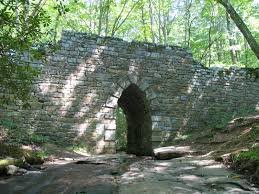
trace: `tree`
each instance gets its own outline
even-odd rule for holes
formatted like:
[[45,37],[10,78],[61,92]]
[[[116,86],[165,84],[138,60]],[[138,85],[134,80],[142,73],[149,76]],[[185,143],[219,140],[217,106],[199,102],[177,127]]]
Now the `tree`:
[[29,97],[32,87],[32,81],[39,71],[30,65],[31,59],[40,56],[41,52],[38,50],[41,38],[44,34],[44,27],[48,26],[50,21],[49,18],[43,8],[44,4],[42,0],[30,2],[29,0],[2,0],[0,4],[0,27],[1,25],[0,34],[0,105],[7,104],[14,101],[19,100],[23,101],[25,105]]
[[[251,49],[249,49],[249,45],[241,32],[232,21],[231,16],[221,4],[216,0],[208,0],[204,1],[188,0],[181,1],[175,0],[79,0],[48,0],[44,9],[51,18],[51,22],[49,28],[57,29],[58,34],[56,39],[59,39],[62,30],[69,30],[94,34],[98,34],[102,36],[110,36],[122,38],[128,41],[133,40],[151,42],[159,44],[184,46],[191,49],[195,58],[202,61],[206,66],[219,66],[226,67],[232,65],[243,67],[259,67],[259,62]],[[236,11],[246,24],[255,38],[259,37],[259,17],[258,12],[259,4],[252,0],[232,0],[231,5],[235,7]],[[60,9],[54,9],[59,5],[59,1],[70,11],[60,15]],[[232,51],[237,60],[234,65],[231,55]],[[229,15],[226,19],[226,11]]]
[[259,59],[259,46],[255,39],[252,35],[250,31],[246,25],[230,3],[229,0],[215,0],[218,2],[223,5],[230,16],[236,25],[242,33],[246,39],[251,48],[255,55],[256,55],[257,59]]

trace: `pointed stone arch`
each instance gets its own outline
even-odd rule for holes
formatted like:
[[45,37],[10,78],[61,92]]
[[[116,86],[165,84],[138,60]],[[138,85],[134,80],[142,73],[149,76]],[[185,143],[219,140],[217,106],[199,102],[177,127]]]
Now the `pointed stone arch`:
[[[156,96],[152,89],[150,85],[144,82],[144,80],[139,80],[136,74],[132,73],[125,76],[121,78],[115,83],[111,86],[110,97],[111,95],[110,101],[105,104],[109,107],[114,110],[118,107],[122,108],[126,117],[128,129],[127,130],[127,153],[139,155],[152,155],[152,131],[151,106],[152,101]],[[110,139],[108,136],[111,136],[109,130],[112,130],[105,127],[105,135],[104,139],[107,141],[115,141],[115,129],[113,129],[113,138]]]
[[145,92],[141,91],[136,84],[132,83],[123,91],[118,101],[118,106],[122,108],[125,115],[126,115],[127,125],[127,150],[126,150],[128,154],[145,155],[152,155],[152,123],[149,104],[147,100]]

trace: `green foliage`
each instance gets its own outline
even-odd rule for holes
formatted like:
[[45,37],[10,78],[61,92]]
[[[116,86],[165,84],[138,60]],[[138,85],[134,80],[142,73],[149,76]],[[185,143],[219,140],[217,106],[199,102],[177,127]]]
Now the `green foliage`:
[[228,113],[224,111],[219,108],[215,107],[210,107],[206,115],[207,115],[207,122],[209,122],[209,125],[213,127],[211,128],[218,129],[223,129],[230,120],[233,119],[233,115],[231,115]]
[[43,151],[33,151],[29,152],[25,152],[24,155],[26,162],[32,165],[39,165],[44,163],[44,158],[48,155]]
[[240,152],[239,154],[235,155],[234,160],[237,161],[251,160],[256,161],[259,166],[259,148],[256,149],[253,149],[248,151]]
[[124,151],[126,150],[127,142],[127,124],[125,116],[122,109],[121,108],[117,108],[116,111],[116,136],[115,134],[116,139],[115,144],[116,142],[116,150],[120,151]]
[[49,141],[49,137],[48,136],[44,136],[40,134],[36,134],[28,129],[23,129],[19,128],[19,123],[15,123],[13,120],[9,119],[3,119],[1,120],[0,121],[0,127],[1,129],[2,127],[6,134],[6,138],[4,140],[6,143],[15,145],[30,144],[43,145],[41,144],[46,143]]
[[[69,11],[59,18],[59,32],[62,29],[84,32],[106,36],[112,36],[129,40],[133,40],[151,42],[166,45],[177,45],[185,47],[190,47],[196,59],[202,61],[207,67],[214,66],[228,67],[233,66],[259,68],[259,62],[251,50],[243,36],[232,21],[230,21],[230,33],[227,28],[226,15],[226,11],[224,7],[212,0],[208,1],[194,1],[186,0],[182,1],[170,0],[142,0],[138,1],[134,0],[109,0],[95,1],[71,0],[66,2],[66,7]],[[259,32],[258,26],[259,22],[258,11],[259,4],[250,0],[242,1],[232,1],[230,2],[244,20],[258,42]],[[230,53],[234,49],[236,53],[237,62],[234,65]],[[230,39],[233,39],[233,46],[229,44]],[[54,15],[55,10],[47,9]]]
[[40,144],[47,143],[49,141],[49,137],[47,136],[46,136],[39,134],[32,133],[29,137],[29,141],[33,144],[42,145]]
[[26,101],[30,98],[30,93],[32,86],[33,78],[38,75],[39,71],[30,64],[30,61],[41,56],[41,51],[39,51],[39,47],[42,36],[44,36],[44,29],[50,24],[50,19],[44,10],[41,1],[17,0],[3,0],[0,4],[0,55],[0,84],[1,88],[0,92],[1,96],[0,100],[0,104],[8,104],[20,99],[25,106],[28,105]]
[[[23,149],[19,146],[11,144],[8,144],[0,143],[0,156],[2,157],[6,157],[6,156],[18,159],[24,157],[27,163],[29,160],[33,161],[31,160],[43,161],[43,160],[47,155],[48,154],[44,151],[40,150],[37,151],[33,150],[27,150]],[[4,162],[3,160],[2,162]]]

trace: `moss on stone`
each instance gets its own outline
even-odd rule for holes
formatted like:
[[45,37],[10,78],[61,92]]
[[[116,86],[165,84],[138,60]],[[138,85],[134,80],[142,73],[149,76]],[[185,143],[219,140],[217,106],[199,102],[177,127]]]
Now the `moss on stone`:
[[256,69],[252,68],[247,68],[246,71],[246,76],[249,77],[255,77],[253,78],[258,79],[259,77],[259,68],[254,68]]
[[25,165],[25,161],[21,159],[7,158],[3,158],[5,159],[0,159],[0,175],[5,175],[6,173],[6,167],[10,165],[14,165],[18,167],[23,168]]
[[[0,144],[0,156],[3,158],[7,158],[0,161],[0,166],[6,166],[11,164],[16,165],[19,167],[20,167],[26,162],[32,165],[37,164],[42,164],[44,161],[44,156],[45,158],[47,154],[43,151],[25,150],[16,145],[12,145],[1,143]],[[9,156],[12,159],[8,159]]]

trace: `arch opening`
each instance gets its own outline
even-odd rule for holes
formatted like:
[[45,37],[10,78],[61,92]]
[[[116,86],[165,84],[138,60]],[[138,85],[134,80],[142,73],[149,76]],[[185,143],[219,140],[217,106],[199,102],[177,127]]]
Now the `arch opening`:
[[123,91],[118,101],[118,105],[123,111],[126,117],[127,125],[127,139],[126,152],[129,154],[133,154],[141,156],[146,155],[144,156],[152,155],[153,151],[152,150],[152,123],[148,100],[146,97],[145,92],[141,91],[136,84],[131,84]]
[[122,109],[118,106],[115,111],[116,111],[116,123],[115,140],[115,146],[116,152],[125,151],[126,151],[127,141],[127,124],[126,117]]

